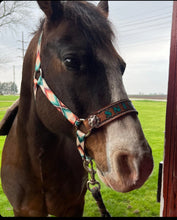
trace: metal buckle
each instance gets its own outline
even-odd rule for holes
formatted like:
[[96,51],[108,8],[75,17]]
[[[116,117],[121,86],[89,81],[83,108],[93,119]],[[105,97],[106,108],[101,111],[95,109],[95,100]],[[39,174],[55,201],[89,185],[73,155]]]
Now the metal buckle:
[[[85,135],[86,138],[91,134],[91,130],[89,130]],[[85,119],[82,119],[82,118],[78,120],[81,122],[85,121]]]

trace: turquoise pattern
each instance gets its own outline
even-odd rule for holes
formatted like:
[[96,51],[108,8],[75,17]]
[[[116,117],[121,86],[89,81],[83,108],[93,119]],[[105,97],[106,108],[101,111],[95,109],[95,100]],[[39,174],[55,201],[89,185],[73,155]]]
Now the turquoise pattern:
[[39,86],[43,86],[43,81],[42,76],[40,76],[37,82],[37,83]]
[[116,113],[117,112],[121,112],[121,110],[119,106],[115,106],[117,107],[113,107],[114,112]]
[[127,107],[125,103],[122,103],[123,108],[124,108],[126,111]]
[[106,111],[104,112],[106,116],[106,118],[108,118],[112,117],[112,113],[110,111]]

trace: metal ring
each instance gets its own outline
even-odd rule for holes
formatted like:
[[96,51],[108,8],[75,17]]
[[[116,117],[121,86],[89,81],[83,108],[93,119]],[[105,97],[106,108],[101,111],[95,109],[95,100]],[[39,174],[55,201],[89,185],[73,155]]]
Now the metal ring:
[[[89,130],[85,135],[86,139],[91,133],[91,130]],[[79,118],[80,123],[81,122],[85,121],[85,119],[81,118]]]
[[[92,130],[89,130],[85,135],[86,138],[90,135]],[[82,118],[79,118],[79,122],[82,122],[86,120]],[[79,123],[79,125],[80,125],[80,124]],[[77,125],[77,127],[78,127],[78,126]],[[78,128],[78,130],[79,130],[79,129]],[[84,131],[84,133],[85,133],[85,132]]]
[[99,182],[97,181],[91,182],[93,181],[88,180],[90,181],[87,181],[87,188],[90,192],[91,190],[89,184],[90,186],[90,184],[94,186],[94,185],[98,185],[98,187],[99,191],[101,187]]
[[91,129],[90,132],[89,130],[87,134],[85,134],[86,139],[91,133]]
[[39,68],[39,72],[41,77],[42,77],[42,70],[43,69]]
[[80,118],[79,120],[81,121],[85,121],[85,119]]
[[33,77],[33,78],[37,80],[36,78],[36,74],[39,73],[41,78],[42,76],[42,69],[40,67],[39,70],[35,71]]

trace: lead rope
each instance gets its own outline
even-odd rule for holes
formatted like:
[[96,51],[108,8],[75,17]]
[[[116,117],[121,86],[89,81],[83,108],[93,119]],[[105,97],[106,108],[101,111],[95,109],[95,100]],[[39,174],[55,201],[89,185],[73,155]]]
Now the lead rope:
[[[88,190],[92,193],[92,195],[95,200],[97,204],[102,217],[111,217],[104,204],[101,194],[100,190],[101,186],[99,182],[97,180],[96,182],[95,176],[96,172],[93,167],[93,162],[91,158],[87,156],[84,149],[85,149],[85,138],[89,136],[91,132],[91,131],[86,134],[82,132],[78,129],[76,132],[77,137],[76,139],[77,147],[83,160],[83,166],[90,176],[90,180],[88,180],[86,185]],[[80,123],[78,121],[74,124],[78,127],[78,126]],[[90,188],[90,185],[94,186],[93,188]],[[89,166],[90,164],[91,168]],[[96,184],[98,186],[95,186]]]
[[[90,175],[91,179],[87,181],[87,188],[92,194],[92,195],[96,202],[98,206],[99,210],[101,214],[101,217],[111,217],[110,213],[107,210],[104,204],[101,194],[100,189],[101,187],[99,182],[97,180],[96,182],[95,176],[96,172],[93,168],[93,164],[92,160],[88,161],[89,160],[84,160],[83,165],[86,170]],[[90,188],[90,185],[94,186],[93,188]],[[91,167],[90,169],[89,165],[90,163]],[[95,186],[96,184],[98,186]]]

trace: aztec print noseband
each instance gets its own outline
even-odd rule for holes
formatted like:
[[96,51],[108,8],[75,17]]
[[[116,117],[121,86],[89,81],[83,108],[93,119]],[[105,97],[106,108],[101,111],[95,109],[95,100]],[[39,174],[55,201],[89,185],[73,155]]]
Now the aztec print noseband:
[[[103,108],[92,114],[86,119],[81,119],[77,117],[74,113],[60,101],[48,86],[45,80],[42,76],[41,61],[40,56],[41,46],[41,42],[43,31],[40,35],[37,48],[37,54],[35,67],[34,78],[34,95],[35,99],[36,97],[37,88],[40,87],[42,91],[47,98],[51,103],[71,124],[77,128],[76,134],[77,136],[76,141],[77,147],[81,156],[84,160],[91,160],[91,158],[86,155],[84,147],[85,143],[85,138],[88,137],[93,129],[101,127],[106,124],[129,113],[138,113],[133,106],[130,100],[123,100],[113,103],[110,105]],[[82,132],[79,128],[80,124],[83,123],[87,131],[86,133]],[[40,75],[38,79],[36,79],[36,73],[39,73]]]

